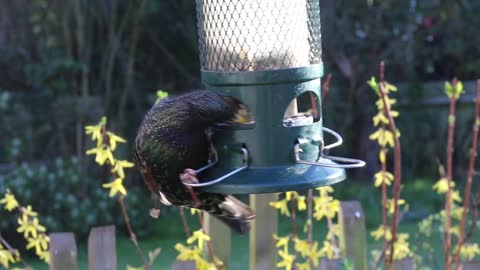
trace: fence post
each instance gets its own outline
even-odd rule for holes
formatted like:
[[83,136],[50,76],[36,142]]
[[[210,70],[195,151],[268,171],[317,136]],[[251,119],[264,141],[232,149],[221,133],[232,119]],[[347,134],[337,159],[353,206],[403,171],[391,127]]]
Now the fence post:
[[314,268],[314,270],[341,270],[343,269],[340,264],[341,263],[341,259],[332,259],[322,258],[320,261],[319,267],[318,268]]
[[225,269],[229,269],[230,263],[231,241],[231,233],[229,228],[224,224],[220,221],[209,214],[205,212],[205,217],[206,233],[210,236],[211,240],[211,244],[216,256],[224,263]]
[[89,270],[116,270],[117,266],[116,245],[115,226],[111,225],[112,226],[108,226],[96,227],[91,229],[88,240],[88,260]]
[[415,269],[415,262],[414,257],[408,257],[401,260],[395,260],[394,263],[394,269],[397,270],[411,270]]
[[461,270],[476,270],[480,269],[480,261],[469,261],[461,263]]
[[172,267],[172,270],[196,270],[196,262],[194,261],[175,261]]
[[50,270],[63,270],[67,269],[72,270],[78,270],[77,261],[77,248],[75,240],[73,233],[52,233],[49,235],[50,239],[50,256],[51,254]]
[[272,236],[277,232],[278,215],[276,210],[269,206],[269,202],[277,200],[277,194],[259,194],[257,195],[250,195],[250,206],[256,213],[256,217],[252,222],[252,226],[250,234],[250,270],[276,270],[276,253],[275,242]]
[[341,229],[340,244],[340,249],[341,249],[343,258],[346,258],[353,262],[354,268],[357,270],[367,270],[366,233],[364,212],[359,201],[342,201],[339,216],[339,224]]

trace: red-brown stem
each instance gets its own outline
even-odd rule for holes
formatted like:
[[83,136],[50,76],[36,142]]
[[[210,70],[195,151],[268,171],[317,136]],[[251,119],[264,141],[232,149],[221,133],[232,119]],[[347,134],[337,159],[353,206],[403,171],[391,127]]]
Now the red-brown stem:
[[[328,229],[331,235],[330,244],[334,247],[336,251],[338,251],[337,247],[337,243],[336,240],[333,226],[333,222],[331,218],[327,217],[327,221]],[[334,254],[337,255],[339,254]]]
[[[221,266],[217,265],[217,261],[215,259],[215,254],[212,246],[210,241],[208,240],[206,243],[210,259],[215,266],[217,270],[221,270]],[[204,223],[203,214],[201,210],[199,213],[198,211],[199,224],[200,222],[201,228],[203,233],[206,234],[206,231]]]
[[134,245],[135,245],[137,254],[139,255],[142,260],[144,264],[144,269],[146,270],[150,269],[150,266],[142,250],[139,245],[136,235],[131,225],[130,221],[125,204],[123,195],[119,195],[118,197],[118,201],[121,207],[122,214],[129,233],[130,234],[130,238]]
[[[381,197],[382,205],[382,221],[384,232],[384,241],[383,245],[384,249],[387,245],[388,241],[386,237],[387,223],[388,222],[387,217],[387,187],[385,181],[383,181],[382,184],[382,193]],[[386,162],[381,162],[382,172],[384,174],[384,178],[387,170],[386,166]],[[386,154],[386,147],[382,147],[381,151],[382,151]]]
[[[451,266],[451,255],[450,257],[451,241],[450,229],[451,227],[451,186],[453,174],[453,169],[454,135],[456,103],[455,89],[450,96],[450,104],[448,120],[448,132],[447,147],[446,151],[447,159],[446,169],[448,188],[446,193],[445,206],[445,215],[444,234],[445,242],[444,246],[445,260],[444,258],[445,266],[445,270],[450,270]],[[456,85],[456,78],[452,82],[452,87],[454,90]]]
[[[292,197],[290,201],[291,205],[291,209],[292,227],[292,240],[295,244],[295,242],[297,238],[297,233],[296,214],[296,200],[294,195],[292,195]],[[296,269],[295,265],[296,257],[297,250],[294,248],[292,254],[294,258],[292,262],[292,269]]]
[[[132,226],[131,225],[123,195],[119,195],[117,198],[120,205],[123,218],[127,227],[127,229],[130,235],[130,238],[134,245],[137,253],[143,262],[144,266],[145,270],[151,269],[149,263],[144,254],[140,246],[139,245],[137,238]],[[109,136],[107,132],[106,125],[102,125],[101,128],[103,140],[103,144],[107,147],[109,147]],[[111,167],[114,164],[110,164]]]
[[20,256],[20,253],[13,248],[3,237],[0,233],[0,243],[2,243],[12,255],[16,256],[25,267],[26,269],[30,270],[34,269]]
[[[215,266],[216,269],[219,270],[221,269],[221,265],[217,265],[217,262],[215,258],[216,257],[212,246],[210,241],[208,240],[207,239],[206,243],[210,259]],[[201,205],[201,203],[193,188],[189,186],[186,186],[187,189],[195,203],[197,207]],[[198,217],[202,232],[206,235],[206,231],[204,223],[203,215],[202,211],[198,211]]]
[[393,188],[394,210],[392,220],[392,227],[391,232],[392,236],[390,248],[390,252],[388,262],[386,268],[387,270],[391,270],[393,268],[393,264],[394,244],[396,240],[397,236],[398,214],[398,202],[400,193],[401,175],[401,148],[399,139],[397,135],[397,129],[387,101],[384,84],[384,62],[382,61],[380,65],[380,78],[381,78],[379,86],[380,90],[380,94],[385,107],[387,116],[389,121],[389,128],[393,135],[394,139],[394,183]]
[[311,249],[313,242],[313,221],[312,217],[313,213],[313,206],[312,208],[313,202],[313,190],[311,189],[308,190],[307,201],[307,239]]
[[480,80],[477,80],[476,94],[475,103],[475,116],[473,125],[472,140],[472,145],[470,150],[469,169],[468,167],[467,180],[464,196],[464,201],[462,215],[460,222],[459,235],[459,239],[455,254],[454,260],[455,270],[458,270],[460,266],[460,253],[462,245],[465,243],[465,227],[467,215],[470,207],[470,197],[474,170],[477,153],[478,137],[480,116]]
[[322,102],[323,102],[327,94],[328,94],[331,82],[332,75],[330,74],[328,74],[326,79],[324,83],[323,82],[322,91]]
[[184,208],[180,206],[179,209],[180,214],[182,221],[185,233],[187,238],[189,238],[191,235],[190,229],[188,224],[186,218],[184,210]]

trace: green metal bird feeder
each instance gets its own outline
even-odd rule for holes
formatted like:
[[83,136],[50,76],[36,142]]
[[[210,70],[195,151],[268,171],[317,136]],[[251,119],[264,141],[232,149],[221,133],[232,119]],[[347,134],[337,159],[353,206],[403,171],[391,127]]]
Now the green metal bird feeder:
[[[244,103],[254,118],[254,122],[239,127],[235,130],[223,130],[215,133],[214,139],[217,155],[212,163],[198,171],[202,171],[202,183],[190,185],[200,187],[210,192],[235,194],[268,193],[305,189],[333,184],[346,179],[345,169],[365,166],[364,161],[325,155],[325,151],[341,144],[342,138],[332,130],[322,127],[320,90],[323,67],[321,56],[320,12],[319,1],[307,0],[197,0],[197,13],[202,81],[208,89],[222,95],[235,97]],[[333,144],[325,145],[323,138],[326,131],[338,140]]]

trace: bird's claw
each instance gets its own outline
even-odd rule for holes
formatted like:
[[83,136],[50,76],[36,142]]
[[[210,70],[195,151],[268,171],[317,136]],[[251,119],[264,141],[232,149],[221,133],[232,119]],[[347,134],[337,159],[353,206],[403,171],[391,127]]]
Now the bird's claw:
[[151,208],[149,212],[150,216],[153,218],[158,219],[160,214],[160,209],[152,208]]
[[186,169],[185,169],[183,173],[180,174],[180,180],[184,183],[195,184],[199,183],[199,182],[196,176],[197,176],[197,172],[195,170],[188,168]]

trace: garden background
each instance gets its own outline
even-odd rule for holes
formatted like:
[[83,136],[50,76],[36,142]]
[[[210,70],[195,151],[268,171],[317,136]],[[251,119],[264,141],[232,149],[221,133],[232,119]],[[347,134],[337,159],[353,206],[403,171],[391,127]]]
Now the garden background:
[[[85,152],[94,145],[84,133],[84,126],[96,124],[103,115],[107,116],[110,130],[126,139],[127,143],[118,148],[116,156],[132,161],[133,140],[143,115],[155,101],[158,89],[173,95],[201,88],[195,18],[195,4],[193,0],[97,0],[17,0],[0,2],[0,195],[9,188],[22,203],[34,206],[48,231],[73,231],[80,243],[84,243],[89,229],[94,226],[112,224],[119,225],[118,245],[119,265],[139,263],[138,259],[126,256],[135,250],[129,242],[116,201],[110,198],[100,184],[109,170],[99,169]],[[480,76],[480,2],[472,0],[348,0],[322,0],[322,42],[325,71],[332,74],[330,91],[323,104],[324,125],[337,130],[344,136],[344,146],[336,154],[367,160],[367,168],[350,171],[346,181],[335,186],[335,199],[360,200],[365,210],[368,229],[374,229],[381,221],[379,191],[373,187],[373,175],[379,170],[378,147],[369,137],[374,131],[371,119],[376,113],[375,101],[377,97],[367,84],[370,77],[378,75],[378,63],[384,59],[386,67],[385,78],[400,89],[392,95],[397,99],[396,109],[401,113],[396,122],[401,134],[403,170],[402,198],[408,200],[409,208],[403,217],[403,231],[418,232],[417,222],[443,208],[444,198],[433,191],[431,186],[440,178],[438,167],[445,162],[448,121],[448,98],[444,93],[444,82],[456,77],[464,82],[465,93],[458,101],[454,163],[457,186],[462,186],[466,178],[474,110],[474,80]],[[148,213],[152,203],[137,169],[127,170],[126,183],[129,193],[125,198],[133,225],[145,249],[163,247],[155,266],[168,270],[176,255],[173,245],[185,238],[177,208],[162,208],[159,220],[153,220]],[[17,220],[4,211],[0,211],[0,233],[18,247],[25,246],[21,235],[16,234]],[[247,237],[234,236],[233,269],[242,269],[242,262],[247,256],[241,247],[246,245]],[[26,256],[35,269],[47,269],[46,265]],[[289,231],[289,220],[279,223],[279,231]],[[80,268],[85,269],[85,252],[80,251]],[[476,172],[473,190],[479,191],[478,176]],[[439,234],[432,246],[440,246],[442,240]],[[371,248],[378,245],[368,236]],[[442,256],[439,250],[431,256]],[[477,231],[472,239],[480,239]]]

